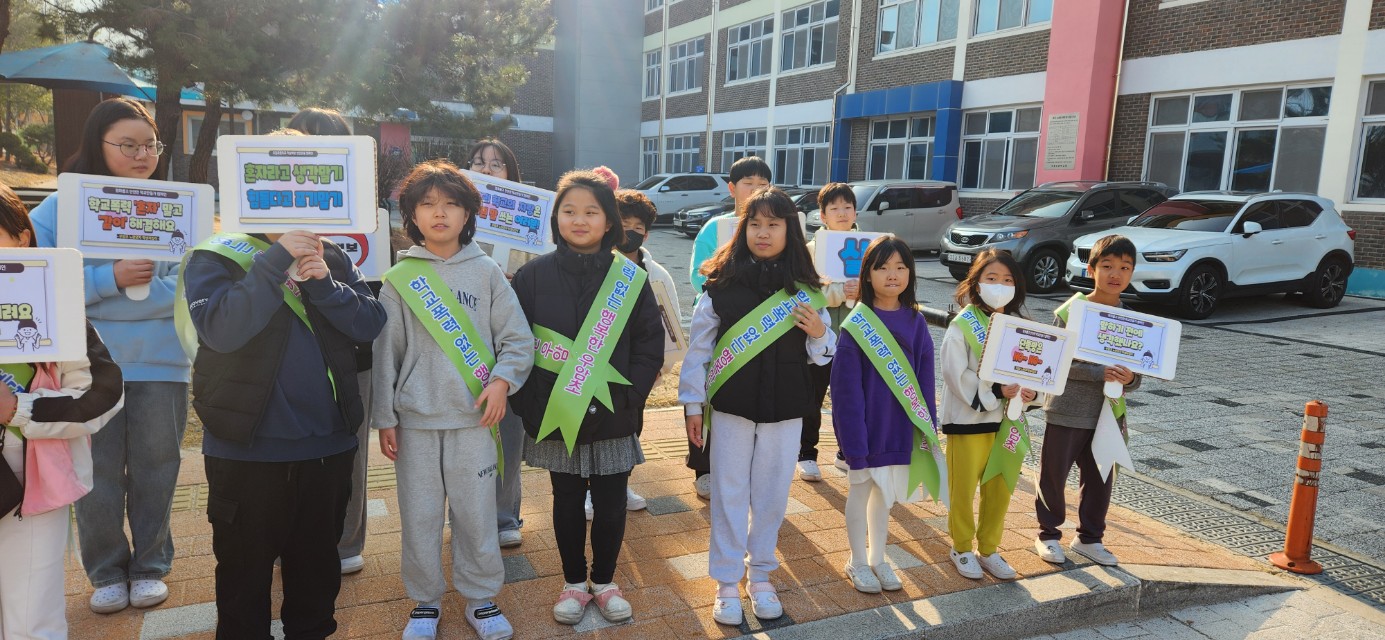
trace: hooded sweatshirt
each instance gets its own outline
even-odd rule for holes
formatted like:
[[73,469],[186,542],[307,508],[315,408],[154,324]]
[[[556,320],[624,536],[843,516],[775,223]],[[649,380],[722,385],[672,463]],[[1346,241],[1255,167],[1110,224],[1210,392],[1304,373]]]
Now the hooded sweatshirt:
[[[381,430],[399,426],[412,429],[455,429],[481,426],[482,410],[475,407],[476,401],[461,374],[413,312],[407,306],[392,283],[385,282],[378,297],[387,315],[385,326],[373,346],[371,427]],[[508,382],[510,395],[518,391],[527,379],[533,364],[533,336],[513,289],[508,284],[501,268],[472,241],[445,260],[419,245],[399,253],[399,259],[413,258],[428,260],[471,321],[482,344],[486,344],[497,361],[490,376]]]
[[[890,384],[884,380],[851,334],[843,330],[838,340],[831,376],[833,426],[844,457],[852,470],[907,464],[911,461],[915,426],[895,397]],[[889,311],[874,308],[876,314],[898,343],[915,374],[930,415],[935,417],[933,344],[925,318],[913,309],[905,308]]]

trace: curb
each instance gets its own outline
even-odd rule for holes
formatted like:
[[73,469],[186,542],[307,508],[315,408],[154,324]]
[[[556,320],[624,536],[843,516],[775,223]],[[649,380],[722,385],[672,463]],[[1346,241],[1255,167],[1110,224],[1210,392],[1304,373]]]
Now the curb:
[[781,640],[815,640],[830,639],[875,640],[925,637],[931,640],[968,640],[984,637],[1030,637],[1160,614],[1193,605],[1205,605],[1301,589],[1303,585],[1265,572],[1138,565],[1107,567],[1093,565],[1057,573],[923,599],[761,632],[742,637]]

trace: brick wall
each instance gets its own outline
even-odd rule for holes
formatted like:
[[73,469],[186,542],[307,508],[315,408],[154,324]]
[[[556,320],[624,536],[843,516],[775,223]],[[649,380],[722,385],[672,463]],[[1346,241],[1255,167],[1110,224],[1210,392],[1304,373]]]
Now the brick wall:
[[985,40],[968,45],[964,80],[968,81],[1044,71],[1046,67],[1050,31],[1045,30],[1008,37]]
[[959,197],[963,210],[964,219],[992,212],[1009,199]]
[[822,100],[831,98],[834,90],[845,83],[845,63],[835,68],[829,68],[814,72],[795,75],[777,79],[776,105],[792,104]]
[[710,16],[711,12],[711,0],[682,0],[668,6],[670,28],[690,22],[699,18]]
[[537,50],[534,55],[524,61],[524,65],[530,74],[525,84],[516,89],[512,112],[518,114],[553,117],[553,91],[554,54],[553,50]]
[[[672,118],[705,114],[707,106],[708,69],[711,51],[706,51],[699,61],[699,70],[702,89],[697,92],[666,98],[666,118]],[[664,91],[667,91],[669,85],[667,76],[662,79]],[[665,73],[669,72],[669,60],[665,59],[664,63]],[[682,0],[686,2],[691,0]]]
[[[847,181],[865,180],[868,143],[869,120],[864,119],[857,119],[850,122],[850,144],[848,174]],[[860,204],[865,207],[865,202]]]
[[1116,105],[1111,155],[1108,162],[1107,179],[1119,181],[1141,180],[1145,150],[1147,126],[1149,120],[1150,94],[1119,95]]
[[704,166],[712,173],[725,173],[729,172],[729,166],[721,166],[722,162],[723,138],[722,131],[713,131],[710,142],[706,145]]
[[[1126,59],[1208,50],[1338,34],[1342,27],[1344,0],[1217,0],[1161,9],[1159,0],[1130,0],[1129,14],[1124,53]],[[1376,0],[1374,14],[1380,15],[1382,3]]]
[[[662,9],[645,14],[644,19],[644,35],[647,36],[660,32],[663,25],[663,18]],[[643,10],[644,4],[641,0],[635,0],[637,5],[636,10]]]
[[1381,29],[1385,29],[1385,0],[1375,0],[1373,4],[1369,25],[1369,29],[1374,30]]
[[[515,154],[521,169],[521,178],[525,181],[530,181],[540,188],[553,189],[557,180],[552,161],[553,134],[549,132],[539,132],[510,129],[503,132],[498,136]],[[572,167],[561,167],[558,171],[566,171]]]
[[727,29],[723,29],[717,33],[717,50],[720,68],[716,72],[717,93],[715,100],[715,108],[718,113],[757,108],[765,108],[768,104],[768,76],[762,76],[747,82],[727,87],[725,83],[726,74],[725,65],[727,60],[726,49],[728,41]]
[[1356,266],[1375,269],[1385,269],[1385,214],[1353,211],[1342,211],[1343,217],[1348,226],[1357,232],[1354,249]]
[[[858,48],[858,62],[856,91],[860,92],[895,86],[917,84],[950,79],[955,53],[952,46],[909,54],[886,54],[891,56],[881,60],[874,60],[876,46],[878,14],[878,2],[866,0],[861,3],[861,26]],[[849,49],[850,29],[846,27],[841,31]],[[839,48],[839,60],[847,55]]]
[[660,103],[658,99],[645,100],[641,103],[642,121],[654,121],[659,119],[660,109]]

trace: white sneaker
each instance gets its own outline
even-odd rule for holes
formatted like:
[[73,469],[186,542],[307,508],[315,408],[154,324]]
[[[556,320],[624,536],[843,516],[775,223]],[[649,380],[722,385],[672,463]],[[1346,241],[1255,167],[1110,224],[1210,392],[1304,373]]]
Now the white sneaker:
[[783,616],[782,604],[773,585],[768,582],[750,582],[747,586],[747,594],[751,600],[752,613],[760,620],[772,620]]
[[627,505],[626,507],[628,511],[637,511],[646,509],[647,505],[646,499],[635,492],[627,486]]
[[850,467],[843,457],[834,457],[833,466],[844,473],[848,473],[850,471]]
[[881,592],[882,588],[881,583],[870,567],[865,565],[856,565],[849,562],[845,566],[845,572],[851,581],[855,589],[860,592],[870,594],[876,594]]
[[1086,557],[1099,565],[1108,566],[1116,566],[1119,562],[1116,556],[1104,548],[1104,546],[1101,542],[1089,543],[1083,543],[1079,541],[1075,541],[1069,546],[1072,551]]
[[591,591],[594,601],[597,605],[599,614],[609,622],[623,622],[630,619],[632,615],[632,608],[617,585],[613,583],[591,585]]
[[822,475],[815,461],[811,460],[802,460],[797,463],[798,474],[800,479],[809,482],[817,482],[822,480]]
[[520,546],[522,543],[522,534],[518,529],[508,530],[500,531],[498,535],[499,541],[499,546],[503,548],[511,548]]
[[468,622],[474,629],[481,640],[508,640],[513,637],[514,632],[512,626],[494,603],[489,601],[478,605],[467,605],[466,616]]
[[592,521],[594,517],[594,509],[592,503],[590,490],[586,494],[584,507],[585,511],[585,516],[587,521]]
[[711,487],[710,474],[704,474],[697,477],[694,482],[695,489],[698,496],[700,498],[709,500],[711,495]]
[[713,615],[715,621],[723,625],[739,626],[743,621],[743,612],[738,585],[719,588],[714,602]]
[[342,575],[353,574],[359,572],[363,569],[365,563],[362,554],[340,559],[340,571]]
[[169,597],[169,589],[162,580],[135,580],[130,583],[129,600],[130,605],[139,608],[153,607],[164,602]]
[[1042,559],[1048,562],[1056,564],[1062,564],[1066,562],[1066,556],[1059,542],[1055,540],[1036,540],[1034,544],[1034,549],[1037,555]]
[[1011,567],[1008,564],[1000,554],[997,552],[987,556],[979,555],[977,559],[979,565],[988,573],[998,579],[1007,580],[1013,579],[1017,577],[1017,572]]
[[871,567],[881,586],[884,591],[897,591],[902,589],[903,585],[891,566],[887,561]]
[[402,635],[402,640],[434,640],[437,635],[437,629],[440,617],[440,611],[439,607],[420,604],[413,609],[410,614],[410,619]]
[[574,625],[581,621],[585,608],[586,603],[590,601],[589,586],[585,583],[567,583],[552,611],[556,621],[563,624]]
[[95,589],[90,599],[89,606],[94,613],[107,614],[120,611],[129,606],[129,594],[128,585],[124,582],[119,583]]
[[971,579],[981,579],[984,575],[982,569],[977,565],[975,554],[971,552],[958,553],[953,549],[950,554],[953,563],[961,576]]

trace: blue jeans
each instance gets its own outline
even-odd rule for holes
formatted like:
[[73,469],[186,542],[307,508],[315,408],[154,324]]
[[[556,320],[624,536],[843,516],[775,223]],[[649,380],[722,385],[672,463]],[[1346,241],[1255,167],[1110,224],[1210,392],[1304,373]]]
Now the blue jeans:
[[[135,580],[164,578],[170,571],[175,549],[170,532],[170,510],[180,466],[180,451],[187,420],[188,383],[166,382],[126,382],[124,408],[92,437],[93,490],[75,504],[82,559],[92,586],[98,588]],[[124,535],[127,514],[132,541]]]
[[520,470],[522,459],[522,451],[526,435],[521,418],[511,409],[499,424],[504,460],[504,474],[496,478],[496,507],[498,531],[519,530],[524,522],[520,516],[521,494]]

